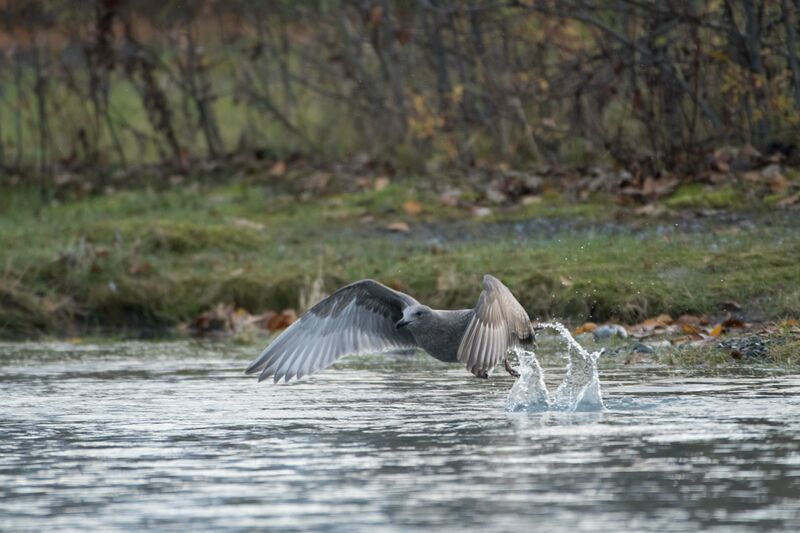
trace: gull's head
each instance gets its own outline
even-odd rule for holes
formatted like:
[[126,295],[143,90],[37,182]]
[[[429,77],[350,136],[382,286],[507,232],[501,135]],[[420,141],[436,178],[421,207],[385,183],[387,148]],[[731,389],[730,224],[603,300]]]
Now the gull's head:
[[430,307],[423,305],[413,305],[415,306],[410,306],[404,309],[403,318],[396,323],[396,328],[399,329],[409,326],[417,325],[423,322],[432,315],[432,310]]

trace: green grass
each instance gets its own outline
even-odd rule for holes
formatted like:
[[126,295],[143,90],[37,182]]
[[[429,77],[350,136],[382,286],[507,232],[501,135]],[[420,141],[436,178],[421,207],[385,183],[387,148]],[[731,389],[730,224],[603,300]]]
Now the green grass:
[[707,186],[697,183],[681,185],[671,197],[666,200],[666,205],[673,208],[710,208],[723,209],[740,208],[745,205],[745,196],[743,191],[733,185],[729,184],[721,186]]
[[[167,327],[186,321],[221,301],[255,312],[296,306],[318,275],[327,291],[358,278],[371,277],[400,288],[437,307],[473,306],[483,273],[490,272],[502,278],[535,318],[549,318],[635,321],[664,312],[674,314],[716,312],[724,301],[737,300],[749,311],[767,318],[796,316],[800,307],[800,235],[793,231],[759,226],[733,234],[674,234],[668,239],[655,233],[609,234],[591,231],[562,231],[520,243],[510,236],[484,240],[460,239],[438,245],[407,235],[390,235],[382,229],[388,223],[403,219],[411,225],[444,224],[465,214],[457,208],[446,208],[408,183],[395,183],[384,191],[346,194],[300,202],[261,186],[245,185],[187,187],[165,191],[129,191],[34,209],[38,201],[33,193],[11,192],[0,205],[0,337],[13,338]],[[572,205],[550,196],[541,203],[511,211],[498,210],[486,220],[470,222],[464,227],[544,216],[579,217],[600,222],[615,215],[598,204]],[[402,203],[411,199],[421,202],[422,212],[414,217],[403,212]]]
[[786,334],[775,333],[765,336],[769,346],[764,357],[755,358],[751,357],[733,358],[730,351],[713,344],[702,346],[684,346],[664,351],[658,359],[659,363],[681,367],[705,367],[709,368],[758,365],[769,367],[797,367],[800,362],[800,339]]

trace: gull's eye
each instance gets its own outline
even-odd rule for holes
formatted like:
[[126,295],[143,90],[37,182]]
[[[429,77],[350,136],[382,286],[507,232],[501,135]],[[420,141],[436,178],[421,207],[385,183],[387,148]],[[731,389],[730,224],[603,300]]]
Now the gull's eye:
[[416,316],[422,316],[422,312],[421,311],[417,311],[419,312],[416,312]]

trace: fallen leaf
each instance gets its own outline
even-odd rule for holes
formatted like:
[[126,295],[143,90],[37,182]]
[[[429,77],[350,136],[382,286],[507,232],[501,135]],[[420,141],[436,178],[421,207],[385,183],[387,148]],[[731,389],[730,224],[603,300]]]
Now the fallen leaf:
[[780,207],[787,207],[792,206],[800,202],[800,192],[797,192],[778,201],[776,205]]
[[265,228],[264,224],[263,224],[243,218],[234,218],[231,222],[233,225],[242,228],[254,230],[259,231]]
[[263,313],[259,315],[252,317],[252,323],[258,327],[262,329],[269,329],[268,327],[269,321],[273,319],[273,317],[277,315],[276,311],[268,310]]
[[444,205],[453,207],[457,205],[461,192],[459,189],[448,189],[440,194],[439,201]]
[[129,274],[140,274],[145,273],[151,270],[151,264],[146,261],[134,261],[129,268]]
[[749,182],[756,183],[760,182],[762,178],[759,172],[755,171],[747,171],[749,172],[744,172],[740,175],[742,179]]
[[295,321],[298,319],[295,309],[286,309],[279,314],[276,314],[267,321],[267,329],[274,331],[280,329],[285,329]]
[[787,179],[781,174],[777,174],[771,177],[769,182],[770,190],[774,193],[779,193],[783,192],[788,189],[789,185],[790,185]]
[[406,233],[410,231],[410,226],[405,222],[401,221],[397,221],[386,225],[386,229],[393,232],[399,232]]
[[269,171],[270,175],[277,177],[282,176],[285,172],[287,167],[285,162],[281,160],[277,160],[272,166]]
[[328,184],[330,180],[331,175],[325,172],[317,171],[307,178],[307,188],[318,191],[323,190]]
[[403,204],[403,209],[407,214],[412,215],[418,215],[422,210],[422,206],[419,202],[415,201],[408,201]]
[[374,191],[379,192],[385,189],[390,185],[390,179],[386,176],[379,176],[375,178],[374,185]]
[[666,208],[658,204],[648,204],[638,207],[634,210],[634,214],[641,216],[656,217],[661,215],[666,212]]
[[722,334],[723,330],[723,326],[722,323],[715,325],[709,332],[710,337],[718,337]]
[[708,324],[708,320],[704,317],[692,315],[685,314],[678,317],[674,322],[680,325],[686,324],[691,325],[697,327]]
[[562,275],[560,277],[560,282],[562,286],[566,287],[570,287],[574,285],[574,283],[569,279]]
[[673,320],[671,316],[665,313],[660,315],[654,319],[659,323],[665,325],[667,325],[672,324]]
[[525,195],[520,198],[520,202],[522,206],[527,206],[536,204],[541,203],[542,199],[541,195]]
[[746,328],[746,324],[742,320],[733,318],[728,318],[721,323],[722,327],[726,330],[731,329],[739,329]]
[[691,324],[687,323],[683,323],[681,328],[684,333],[688,335],[698,335],[700,334],[700,330],[695,326]]
[[474,217],[478,218],[482,218],[488,216],[492,214],[492,210],[489,207],[475,206],[470,209],[470,214]]
[[585,333],[591,333],[597,329],[597,324],[592,322],[587,322],[582,325],[575,328],[575,334],[578,335]]
[[692,341],[693,340],[692,336],[686,335],[683,336],[674,338],[670,340],[671,344],[676,345],[680,345],[688,343]]

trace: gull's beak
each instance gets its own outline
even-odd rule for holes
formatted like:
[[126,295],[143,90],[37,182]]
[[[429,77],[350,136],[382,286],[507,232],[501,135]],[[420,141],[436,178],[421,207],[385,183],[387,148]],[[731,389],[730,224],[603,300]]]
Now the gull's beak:
[[410,323],[409,322],[403,319],[400,319],[396,324],[396,329],[400,329],[408,325]]

